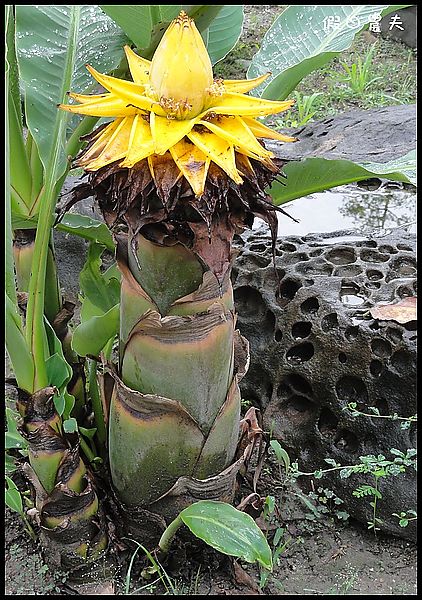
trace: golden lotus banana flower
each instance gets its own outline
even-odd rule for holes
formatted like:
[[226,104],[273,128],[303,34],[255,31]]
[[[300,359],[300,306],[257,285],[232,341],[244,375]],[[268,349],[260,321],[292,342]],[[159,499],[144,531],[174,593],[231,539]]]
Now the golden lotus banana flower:
[[114,119],[96,132],[76,163],[88,171],[96,171],[111,163],[116,163],[122,168],[130,168],[146,158],[153,179],[155,167],[161,163],[163,155],[169,155],[179,169],[179,177],[184,176],[197,197],[203,194],[211,161],[215,163],[237,184],[241,184],[246,171],[253,171],[249,158],[259,161],[272,171],[278,171],[271,159],[275,156],[263,147],[257,138],[268,138],[288,142],[296,139],[271,130],[255,118],[281,112],[292,106],[293,101],[272,101],[245,95],[264,81],[270,73],[250,80],[213,80],[212,67],[205,45],[192,19],[184,11],[171,23],[158,46],[151,62],[137,55],[128,45],[124,47],[133,82],[101,74],[87,64],[87,69],[108,93],[94,95],[68,94],[78,105],[59,104],[60,108],[73,113]]

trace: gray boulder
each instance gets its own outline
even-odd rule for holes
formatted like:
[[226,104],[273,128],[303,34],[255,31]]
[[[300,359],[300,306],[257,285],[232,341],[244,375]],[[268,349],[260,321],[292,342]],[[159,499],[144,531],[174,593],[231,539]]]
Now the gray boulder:
[[375,162],[384,163],[404,155],[416,147],[416,104],[400,105],[367,110],[351,110],[323,120],[313,122],[290,132],[293,136],[297,136],[300,140],[294,143],[282,144],[270,141],[265,142],[266,148],[274,152],[277,157],[284,160],[298,160],[309,157],[320,157],[330,159],[343,159],[358,162]]
[[[330,458],[344,466],[358,464],[360,456],[381,454],[393,461],[392,448],[405,452],[416,445],[416,424],[406,430],[400,429],[400,421],[362,416],[354,417],[344,409],[349,402],[355,402],[359,411],[370,414],[370,407],[378,408],[381,415],[410,416],[416,414],[416,322],[402,323],[373,319],[368,311],[378,302],[393,302],[416,294],[415,235],[398,232],[384,237],[347,242],[348,232],[280,238],[277,243],[276,274],[272,262],[271,244],[268,236],[255,233],[245,236],[232,272],[239,330],[250,341],[251,365],[241,384],[243,398],[249,400],[263,411],[264,426],[298,461],[300,470],[309,472],[330,467],[323,459]],[[406,473],[381,479],[377,516],[383,520],[381,530],[410,539],[415,535],[415,521],[402,529],[392,514],[416,508],[416,472],[411,466]],[[355,475],[343,480],[335,471],[320,481],[343,500],[351,516],[364,523],[371,520],[371,498],[356,498],[352,491],[362,484],[373,484],[373,476]],[[335,243],[331,238],[339,236],[343,238]],[[304,485],[310,479],[302,478]]]

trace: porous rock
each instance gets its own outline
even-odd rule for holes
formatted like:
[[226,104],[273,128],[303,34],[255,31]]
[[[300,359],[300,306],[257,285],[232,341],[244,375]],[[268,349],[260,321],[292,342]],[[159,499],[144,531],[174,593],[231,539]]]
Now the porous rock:
[[[406,430],[400,429],[400,421],[366,416],[353,417],[345,408],[348,403],[355,402],[359,411],[370,414],[370,407],[378,408],[381,415],[410,416],[416,414],[416,321],[401,324],[372,318],[369,311],[378,302],[397,302],[404,297],[416,295],[415,236],[398,231],[384,237],[356,239],[356,231],[279,238],[276,253],[276,273],[272,262],[271,241],[265,234],[253,232],[240,239],[240,252],[232,272],[239,330],[250,341],[251,365],[242,383],[242,396],[263,410],[265,428],[298,460],[300,470],[309,472],[330,467],[323,459],[330,458],[344,466],[358,464],[360,456],[381,454],[394,461],[390,448],[406,451],[416,445],[416,423]],[[416,473],[411,466],[404,474],[380,479],[381,498],[378,502],[377,517],[384,521],[379,525],[383,531],[407,538],[415,536],[415,520],[403,529],[392,514],[416,508]],[[343,499],[345,508],[351,516],[366,524],[372,517],[371,497],[357,498],[351,493],[361,484],[373,484],[373,476],[356,474],[341,480],[337,471],[326,475],[321,483]]]

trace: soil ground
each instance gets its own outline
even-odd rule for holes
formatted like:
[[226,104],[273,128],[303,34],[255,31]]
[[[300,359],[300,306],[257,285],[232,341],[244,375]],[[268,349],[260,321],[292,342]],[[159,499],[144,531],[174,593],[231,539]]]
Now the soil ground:
[[[140,595],[347,595],[416,595],[416,546],[409,542],[381,535],[376,536],[359,523],[341,523],[333,516],[327,515],[311,520],[309,512],[291,489],[292,493],[280,508],[279,525],[284,528],[283,540],[287,543],[279,561],[263,589],[259,589],[260,573],[256,566],[238,562],[207,548],[191,551],[177,569],[165,564],[162,574],[165,586],[160,581],[148,580],[141,577],[141,570],[145,565],[145,560],[135,560],[131,576],[129,594]],[[350,96],[346,88],[339,94],[338,77],[342,70],[340,62],[335,59],[330,65],[305,79],[298,89],[304,95],[317,91],[323,91],[315,119],[350,108],[415,101],[415,52],[399,42],[380,38],[373,62],[373,77],[384,74],[384,81],[378,80],[376,88],[362,97]],[[5,524],[5,547],[6,595],[34,595],[109,594],[124,593],[121,587],[100,589],[88,591],[76,590],[68,580],[66,573],[52,572],[45,562],[39,547],[28,536],[18,515],[7,510]],[[227,78],[244,76],[249,63],[265,32],[284,6],[280,5],[245,5],[246,16],[244,30],[236,49],[229,54],[224,65],[218,65],[215,73]],[[349,64],[368,50],[374,40],[361,35],[351,49],[343,54],[341,59]],[[275,495],[276,478],[266,477],[261,484],[260,495]]]
[[[127,576],[127,558],[113,584],[98,582],[80,585],[70,581],[67,574],[49,569],[38,546],[28,536],[19,517],[10,511],[6,512],[5,537],[6,595],[105,595],[352,595],[416,595],[416,547],[413,543],[380,534],[376,537],[362,525],[356,522],[344,523],[339,521],[334,513],[321,515],[315,519],[307,506],[300,501],[296,486],[281,486],[275,465],[270,462],[261,479],[258,489],[260,496],[274,495],[279,509],[277,518],[269,521],[268,538],[271,549],[275,526],[283,527],[282,543],[286,546],[272,572],[268,577],[265,586],[259,587],[262,574],[257,566],[234,560],[203,545],[199,545],[189,536],[175,545],[169,556],[171,561],[163,564],[161,572],[149,579],[145,578],[145,568],[150,566],[141,552]],[[130,579],[129,593],[125,594],[126,576]],[[241,490],[243,497],[251,491],[246,488]],[[283,496],[276,497],[281,488]]]

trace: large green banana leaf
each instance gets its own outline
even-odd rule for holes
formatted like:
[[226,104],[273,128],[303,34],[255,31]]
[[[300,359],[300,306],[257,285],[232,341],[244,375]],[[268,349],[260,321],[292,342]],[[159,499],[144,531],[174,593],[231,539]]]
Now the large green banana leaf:
[[88,62],[101,72],[108,72],[118,65],[123,55],[122,47],[127,41],[120,29],[96,5],[16,5],[16,46],[20,77],[25,103],[25,114],[27,125],[37,145],[45,171],[53,160],[56,181],[67,168],[67,157],[65,153],[65,125],[68,119],[68,114],[57,109],[57,104],[68,100],[66,94],[70,89],[77,92],[83,91],[91,84],[91,77],[85,66]]
[[291,161],[282,169],[287,176],[283,185],[274,181],[270,191],[274,204],[279,205],[304,196],[342,185],[367,179],[377,177],[416,185],[416,151],[412,150],[404,156],[385,163],[357,163],[347,160],[332,160],[321,158],[307,158],[301,161]]

